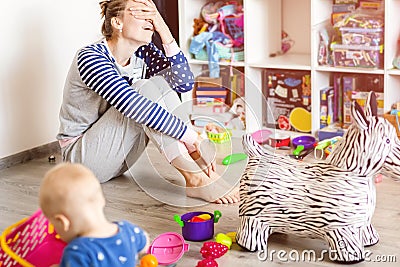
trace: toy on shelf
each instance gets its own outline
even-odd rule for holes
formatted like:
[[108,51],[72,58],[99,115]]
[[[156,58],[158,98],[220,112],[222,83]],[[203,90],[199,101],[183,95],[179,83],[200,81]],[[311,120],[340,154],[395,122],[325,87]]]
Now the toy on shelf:
[[311,76],[310,71],[296,70],[267,69],[263,71],[263,77],[264,81],[262,90],[266,100],[265,125],[268,128],[273,128],[281,130],[295,131],[300,132],[307,133],[311,132]]
[[39,209],[28,218],[26,218],[5,229],[0,238],[1,249],[0,250],[0,266],[5,267],[9,266],[38,267],[47,267],[60,262],[63,250],[66,245],[55,232],[54,228]]
[[193,32],[193,36],[190,42],[189,51],[193,55],[195,59],[209,61],[210,77],[220,77],[219,61],[235,62],[236,61],[244,61],[244,15],[240,1],[209,1],[203,5],[200,12],[201,18],[194,19]]
[[398,102],[393,104],[392,103],[391,111],[387,113],[384,113],[383,116],[386,119],[395,127],[397,132],[397,135],[400,139],[400,124],[399,120],[400,108],[400,102]]
[[[214,234],[214,224],[218,222],[218,221],[222,215],[220,211],[216,210],[215,209],[214,214],[206,212],[191,212],[181,215],[183,216],[174,215],[174,219],[182,228],[182,234],[185,240],[194,241],[202,241],[207,240],[213,238]],[[205,215],[209,215],[211,219],[200,221],[197,218],[195,222],[190,221],[195,217],[202,216],[204,217]]]
[[274,57],[282,55],[286,53],[294,46],[295,42],[286,32],[282,30],[281,35],[281,50],[270,54],[270,57]]
[[139,265],[142,267],[153,267],[155,263],[153,256],[157,259],[157,264],[164,265],[168,265],[173,264],[179,260],[183,255],[183,254],[189,250],[189,244],[186,243],[184,239],[180,234],[173,232],[167,232],[162,234],[155,238],[149,247],[147,253],[149,254],[143,257],[148,257],[143,260],[143,264],[150,264],[148,265]]
[[400,37],[397,41],[397,49],[395,57],[393,59],[392,63],[395,68],[400,69]]
[[376,192],[373,179],[381,171],[395,179],[400,176],[400,143],[396,134],[396,130],[391,123],[377,114],[377,100],[374,92],[369,92],[364,109],[354,100],[351,110],[353,122],[326,161],[308,162],[294,160],[289,157],[272,152],[258,144],[249,134],[243,136],[244,149],[250,157],[240,182],[240,201],[239,212],[240,224],[237,231],[236,241],[239,245],[251,251],[267,252],[268,246],[268,239],[271,234],[277,232],[296,235],[300,237],[324,239],[329,246],[331,256],[337,261],[343,263],[355,263],[365,259],[364,247],[376,244],[379,240],[379,235],[371,223],[376,203]]
[[350,67],[373,68],[379,68],[383,67],[383,53],[384,47],[383,43],[384,39],[384,19],[383,12],[380,10],[371,12],[364,9],[358,9],[354,12],[352,12],[345,16],[334,24],[334,28],[336,28],[339,33],[339,40],[332,42],[330,46],[332,51],[333,66],[337,67]]

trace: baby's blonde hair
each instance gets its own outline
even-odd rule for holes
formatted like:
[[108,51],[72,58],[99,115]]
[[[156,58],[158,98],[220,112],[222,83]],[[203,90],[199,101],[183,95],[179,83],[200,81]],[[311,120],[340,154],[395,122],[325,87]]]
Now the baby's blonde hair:
[[87,168],[81,164],[65,163],[61,163],[49,170],[45,175],[40,188],[39,197],[40,206],[44,214],[48,217],[60,213],[73,216],[78,215],[79,217],[79,212],[84,209],[87,205],[100,206],[99,208],[104,207],[105,202],[100,183],[92,172]]

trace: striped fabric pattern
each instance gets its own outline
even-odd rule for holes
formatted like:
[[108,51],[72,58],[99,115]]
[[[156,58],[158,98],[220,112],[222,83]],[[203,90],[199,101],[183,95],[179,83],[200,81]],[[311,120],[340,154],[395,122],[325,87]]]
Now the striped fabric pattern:
[[[115,60],[109,53],[103,41],[83,48],[78,52],[78,69],[83,82],[91,89],[101,96],[109,103],[126,116],[157,131],[161,132],[177,139],[180,139],[186,131],[187,127],[182,120],[170,113],[159,105],[140,95],[129,82],[120,75],[115,65]],[[173,89],[178,92],[186,92],[192,90],[194,78],[186,59],[182,52],[170,58],[165,57],[164,54],[153,44],[151,43],[138,49],[136,56],[143,59],[146,64],[146,79],[155,75],[162,75]]]
[[238,244],[252,251],[266,251],[269,235],[278,232],[304,237],[324,239],[329,246],[331,254],[340,262],[352,263],[361,261],[365,258],[364,247],[376,244],[379,240],[379,235],[371,223],[376,203],[376,193],[373,177],[385,167],[391,176],[400,176],[400,143],[394,127],[385,119],[377,116],[376,96],[371,92],[368,97],[364,111],[355,101],[352,110],[353,123],[326,161],[309,163],[295,160],[265,148],[257,143],[249,133],[243,136],[244,151],[250,156],[240,182],[240,202],[239,211],[240,223],[236,237]]

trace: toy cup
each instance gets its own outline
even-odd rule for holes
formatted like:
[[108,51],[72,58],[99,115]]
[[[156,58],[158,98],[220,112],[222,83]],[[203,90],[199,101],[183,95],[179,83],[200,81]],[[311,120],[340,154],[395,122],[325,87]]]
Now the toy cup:
[[[192,241],[202,241],[212,239],[214,235],[214,223],[217,223],[220,217],[222,216],[220,211],[216,210],[214,214],[206,212],[190,212],[183,215],[179,217],[179,215],[175,215],[174,218],[182,228],[182,234],[185,240]],[[193,217],[198,216],[204,214],[208,214],[211,218],[207,220],[199,222],[192,222],[190,221]]]

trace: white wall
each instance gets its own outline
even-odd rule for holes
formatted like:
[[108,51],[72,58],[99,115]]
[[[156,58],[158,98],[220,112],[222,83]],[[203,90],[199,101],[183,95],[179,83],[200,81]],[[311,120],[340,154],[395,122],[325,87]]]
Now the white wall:
[[54,141],[58,130],[58,113],[62,98],[62,92],[65,79],[73,57],[77,49],[101,38],[100,29],[101,25],[99,0],[23,0],[19,1],[5,1],[2,5],[0,11],[0,149],[0,159]]

